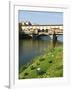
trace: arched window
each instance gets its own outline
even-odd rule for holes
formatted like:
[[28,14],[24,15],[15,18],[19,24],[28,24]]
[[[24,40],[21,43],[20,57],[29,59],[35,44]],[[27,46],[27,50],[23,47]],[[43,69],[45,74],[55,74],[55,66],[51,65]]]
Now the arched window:
[[44,29],[42,29],[42,32],[44,32]]
[[48,29],[46,29],[46,32],[48,32]]
[[38,29],[38,32],[40,32],[40,29]]

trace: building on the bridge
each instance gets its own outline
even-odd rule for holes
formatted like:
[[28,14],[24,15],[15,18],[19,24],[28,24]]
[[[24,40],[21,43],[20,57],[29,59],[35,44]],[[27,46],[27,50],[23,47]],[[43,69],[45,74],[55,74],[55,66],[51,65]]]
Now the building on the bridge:
[[20,25],[19,28],[19,32],[21,30],[23,32],[27,34],[53,34],[55,32],[57,34],[63,34],[63,24],[58,24],[52,25],[54,24],[50,25],[35,25],[30,23],[32,22],[22,22],[18,25]]

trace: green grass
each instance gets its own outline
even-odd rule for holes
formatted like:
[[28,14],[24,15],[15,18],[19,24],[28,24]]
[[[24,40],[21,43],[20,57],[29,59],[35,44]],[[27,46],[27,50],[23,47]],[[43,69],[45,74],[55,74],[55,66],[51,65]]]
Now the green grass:
[[[46,78],[50,77],[48,78],[53,77],[62,77],[63,75],[63,48],[61,47],[55,47],[55,48],[48,50],[46,50],[45,54],[37,57],[33,59],[31,64],[29,64],[26,66],[27,65],[22,66],[22,68],[19,73],[19,79],[23,79],[34,78]],[[40,68],[40,70],[39,71],[36,69]]]

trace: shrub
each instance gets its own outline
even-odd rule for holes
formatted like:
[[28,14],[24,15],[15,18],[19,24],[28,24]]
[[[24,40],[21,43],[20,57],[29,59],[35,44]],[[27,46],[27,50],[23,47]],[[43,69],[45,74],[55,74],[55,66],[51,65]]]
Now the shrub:
[[27,79],[24,77],[22,77],[22,79]]
[[52,52],[56,49],[53,48],[52,50],[51,48],[51,52]]
[[30,73],[25,72],[24,74],[25,76],[29,74]]
[[46,59],[44,58],[40,58],[39,61],[44,61]]
[[40,63],[38,62],[35,64],[40,65]]
[[50,60],[49,63],[52,63],[52,60]]
[[63,65],[59,66],[55,69],[61,70],[63,67]]
[[30,68],[31,68],[31,70],[35,69],[36,67],[32,65]]
[[44,70],[40,70],[38,71],[37,69],[37,74],[39,75],[43,75],[43,74],[47,72]]

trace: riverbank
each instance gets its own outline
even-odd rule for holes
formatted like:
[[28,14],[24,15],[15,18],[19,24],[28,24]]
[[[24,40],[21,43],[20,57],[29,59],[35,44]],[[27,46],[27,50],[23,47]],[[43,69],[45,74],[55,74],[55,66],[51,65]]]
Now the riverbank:
[[58,77],[62,77],[63,75],[63,49],[61,45],[60,47],[56,47],[52,49],[48,50],[50,49],[46,50],[45,54],[37,57],[32,60],[32,62],[26,65],[24,65],[20,68],[19,75],[19,79],[26,79],[30,78],[28,79],[33,78],[43,78]]

